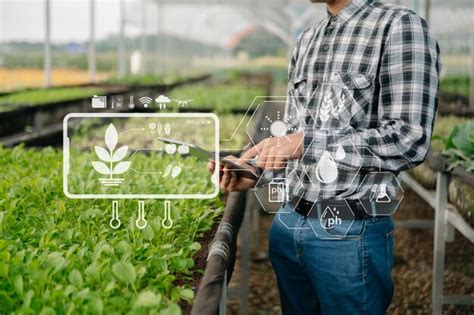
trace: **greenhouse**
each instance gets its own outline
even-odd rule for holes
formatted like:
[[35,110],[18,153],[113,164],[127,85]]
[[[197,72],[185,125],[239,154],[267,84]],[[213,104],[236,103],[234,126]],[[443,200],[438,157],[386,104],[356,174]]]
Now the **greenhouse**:
[[0,314],[461,314],[474,314],[474,1],[468,0],[75,0],[0,0]]

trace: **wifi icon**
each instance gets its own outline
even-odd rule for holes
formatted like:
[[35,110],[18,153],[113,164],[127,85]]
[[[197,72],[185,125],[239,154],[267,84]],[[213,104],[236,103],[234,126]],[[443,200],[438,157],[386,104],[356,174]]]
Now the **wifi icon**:
[[149,106],[153,101],[153,99],[149,97],[143,97],[139,99],[139,102],[145,107],[143,108],[148,108]]

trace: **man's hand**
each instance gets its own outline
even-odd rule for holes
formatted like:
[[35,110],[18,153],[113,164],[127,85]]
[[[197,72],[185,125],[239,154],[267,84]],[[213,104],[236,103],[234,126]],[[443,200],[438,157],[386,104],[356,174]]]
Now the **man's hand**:
[[[229,192],[236,191],[245,191],[252,188],[256,185],[256,180],[246,178],[239,176],[238,172],[229,169],[221,164],[219,173],[220,181],[220,187],[224,190]],[[226,159],[240,165],[245,161],[232,156],[229,156],[224,159]],[[208,168],[213,175],[215,170],[216,165],[215,161],[209,161]]]
[[256,157],[257,167],[264,169],[278,169],[286,167],[286,161],[290,160],[301,159],[303,154],[303,139],[304,135],[302,131],[285,136],[281,137],[268,138],[264,140],[244,153],[241,158],[243,160],[249,160]]

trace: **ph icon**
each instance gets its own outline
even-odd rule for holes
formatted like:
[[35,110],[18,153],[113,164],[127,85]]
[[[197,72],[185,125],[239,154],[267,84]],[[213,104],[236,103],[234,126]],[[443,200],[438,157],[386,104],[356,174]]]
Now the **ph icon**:
[[337,225],[341,225],[342,224],[342,220],[339,216],[339,211],[335,207],[331,209],[332,208],[328,206],[323,213],[320,219],[320,226],[326,230],[329,230],[333,228]]

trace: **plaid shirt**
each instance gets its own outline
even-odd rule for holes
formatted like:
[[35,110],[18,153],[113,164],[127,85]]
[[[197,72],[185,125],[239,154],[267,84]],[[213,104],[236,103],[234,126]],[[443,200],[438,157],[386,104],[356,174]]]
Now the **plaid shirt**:
[[[438,44],[424,20],[408,9],[385,3],[369,0],[353,0],[336,16],[330,15],[318,24],[307,29],[300,35],[292,56],[289,71],[288,101],[286,107],[286,122],[304,133],[304,155],[301,161],[289,161],[286,170],[291,195],[314,201],[332,198],[356,199],[367,195],[373,184],[363,180],[368,173],[376,171],[391,172],[397,175],[402,171],[416,166],[424,160],[429,148],[437,108],[440,65]],[[389,190],[395,190],[389,175],[384,177]]]

